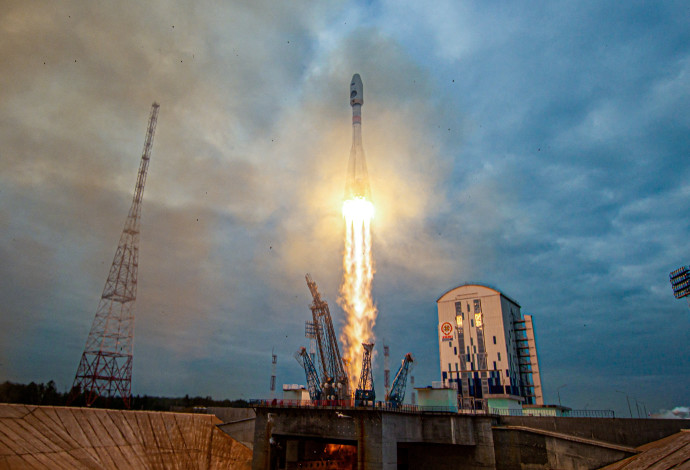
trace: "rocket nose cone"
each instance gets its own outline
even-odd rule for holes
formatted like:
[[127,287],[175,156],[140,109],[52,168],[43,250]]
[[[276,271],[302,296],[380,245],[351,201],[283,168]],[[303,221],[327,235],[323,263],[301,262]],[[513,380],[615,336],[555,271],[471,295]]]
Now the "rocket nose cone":
[[350,90],[350,103],[352,107],[357,104],[362,105],[363,103],[363,84],[359,74],[354,74],[351,81]]

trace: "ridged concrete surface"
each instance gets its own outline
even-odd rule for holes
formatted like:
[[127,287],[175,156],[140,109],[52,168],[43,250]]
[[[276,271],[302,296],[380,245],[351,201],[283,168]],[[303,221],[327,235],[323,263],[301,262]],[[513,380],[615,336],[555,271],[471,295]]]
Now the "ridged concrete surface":
[[228,436],[215,426],[222,422],[213,415],[59,407],[31,406],[0,404],[0,469],[45,469],[129,469],[251,469],[252,453],[250,449]]
[[689,429],[657,441],[638,447],[639,454],[602,468],[602,470],[641,470],[652,469],[656,470],[677,469],[690,469],[690,429]]

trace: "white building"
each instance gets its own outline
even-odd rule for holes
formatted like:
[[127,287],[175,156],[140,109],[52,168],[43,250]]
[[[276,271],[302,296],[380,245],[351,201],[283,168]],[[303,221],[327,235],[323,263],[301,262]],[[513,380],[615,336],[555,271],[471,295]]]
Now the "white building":
[[444,386],[456,388],[460,409],[517,408],[524,404],[544,405],[534,333],[531,315],[522,316],[519,304],[497,290],[481,285],[471,284],[457,287],[443,294],[437,301],[439,322],[438,327],[441,374]]

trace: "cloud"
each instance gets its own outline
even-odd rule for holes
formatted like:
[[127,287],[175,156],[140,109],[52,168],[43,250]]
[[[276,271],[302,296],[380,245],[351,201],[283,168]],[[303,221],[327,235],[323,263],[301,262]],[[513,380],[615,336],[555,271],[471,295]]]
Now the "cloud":
[[669,410],[661,410],[657,413],[653,413],[650,417],[660,419],[690,419],[690,407],[684,406],[679,406]]

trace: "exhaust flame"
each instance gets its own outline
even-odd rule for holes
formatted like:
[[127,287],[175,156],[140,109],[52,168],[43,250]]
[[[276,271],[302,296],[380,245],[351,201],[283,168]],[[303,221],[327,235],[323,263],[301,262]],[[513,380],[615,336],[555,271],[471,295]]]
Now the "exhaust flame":
[[340,339],[344,346],[344,355],[347,359],[346,367],[352,389],[356,386],[363,356],[362,343],[374,342],[373,328],[378,311],[372,301],[371,290],[374,271],[372,253],[372,248],[370,222],[374,214],[374,208],[373,203],[362,197],[355,198],[344,201],[342,211],[346,224],[345,249],[343,259],[344,276],[340,291],[339,303],[346,313],[346,324]]

